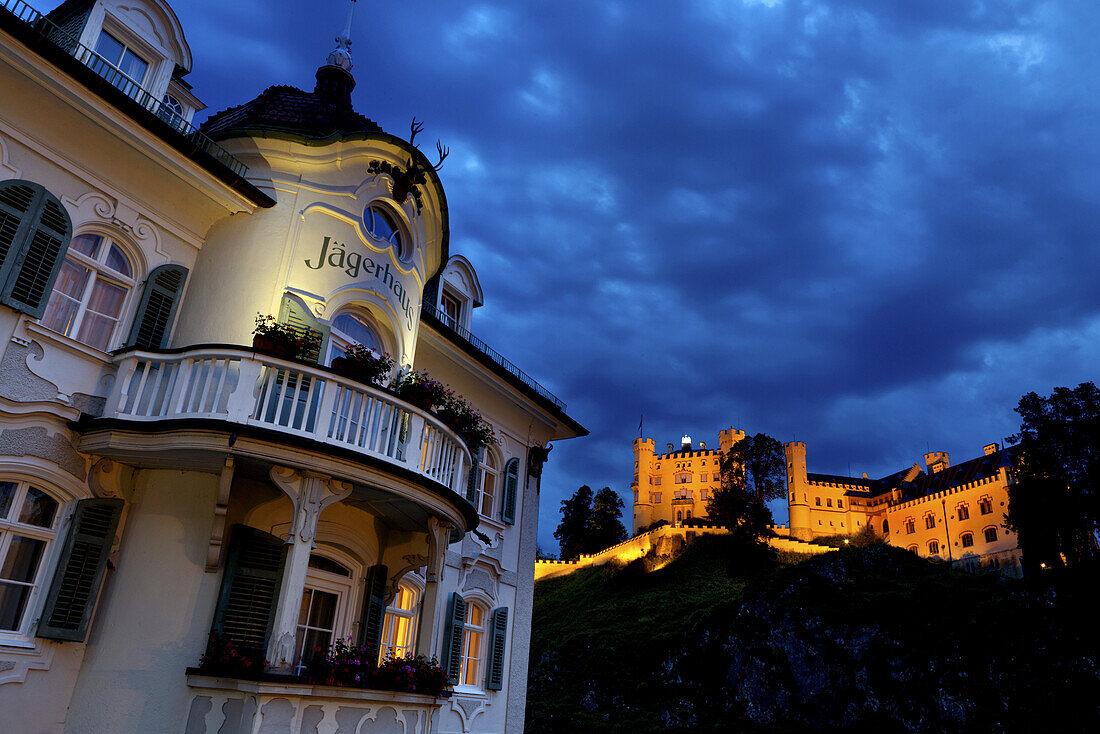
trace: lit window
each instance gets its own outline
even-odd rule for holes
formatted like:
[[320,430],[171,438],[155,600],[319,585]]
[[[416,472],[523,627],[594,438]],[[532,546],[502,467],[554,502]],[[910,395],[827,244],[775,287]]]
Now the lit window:
[[364,212],[364,223],[367,230],[375,239],[388,242],[401,259],[405,258],[403,237],[400,229],[393,215],[377,204],[370,204]]
[[475,505],[482,516],[492,517],[495,498],[495,492],[499,470],[495,456],[487,451],[479,467],[480,474],[475,501]]
[[958,520],[965,520],[969,519],[969,514],[968,505],[964,504],[960,504],[957,509],[958,515]]
[[934,540],[929,542],[928,546],[929,554],[932,555],[938,555],[940,551],[938,541]]
[[708,481],[706,472],[700,475],[700,482],[704,482]]
[[329,363],[334,358],[343,356],[346,349],[353,344],[359,344],[367,347],[377,354],[384,354],[383,343],[376,329],[368,316],[357,311],[344,311],[337,314],[330,322],[330,338]]
[[961,545],[965,548],[973,546],[974,542],[972,533],[965,533],[960,536],[961,541]]
[[143,82],[149,65],[147,61],[138,55],[117,38],[104,30],[98,39],[95,50],[102,58],[124,74],[133,82],[139,85]]
[[706,489],[701,489],[700,494],[701,501],[705,501],[704,502],[708,500],[708,490]]
[[993,510],[992,505],[990,498],[983,497],[979,502],[979,509],[981,515],[991,514]]
[[654,504],[661,503],[662,499],[662,493],[657,492],[655,493],[651,493],[651,502]]
[[987,543],[992,543],[997,541],[998,535],[996,527],[989,527],[984,530],[984,538]]
[[482,643],[485,631],[485,611],[476,603],[471,602],[467,606],[463,632],[463,641],[459,680],[461,684],[475,686],[481,684],[479,675]]
[[0,631],[17,632],[23,629],[24,615],[35,592],[41,582],[42,562],[49,544],[56,536],[54,528],[59,506],[58,502],[42,490],[24,482],[2,481],[0,485]]
[[662,481],[662,477],[654,477],[653,480],[653,484],[656,485],[661,485]]
[[123,309],[129,293],[134,285],[132,264],[119,246],[101,236],[84,234],[74,237],[71,241],[66,258],[62,265],[41,322],[43,326],[95,348],[106,351],[115,344]]
[[399,584],[397,593],[391,605],[387,608],[383,624],[382,638],[379,653],[380,663],[388,657],[399,658],[413,655],[412,649],[419,592],[408,583],[403,582]]
[[692,479],[692,474],[685,472],[676,474],[674,480],[676,484],[690,483]]

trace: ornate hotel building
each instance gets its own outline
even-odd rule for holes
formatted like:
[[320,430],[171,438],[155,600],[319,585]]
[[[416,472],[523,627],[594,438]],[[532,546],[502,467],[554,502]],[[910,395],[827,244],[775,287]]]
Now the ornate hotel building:
[[[38,734],[127,732],[192,734],[405,732],[523,732],[540,473],[551,442],[586,434],[555,396],[471,334],[472,312],[484,299],[473,264],[449,251],[448,204],[436,170],[417,148],[353,110],[349,23],[309,91],[278,85],[195,126],[203,105],[186,79],[193,59],[177,17],[164,0],[67,0],[44,16],[21,0],[0,0],[0,539],[0,706],[6,731]],[[500,442],[476,453],[439,416],[385,390],[339,376],[327,364],[351,342],[391,354],[402,368],[423,369],[467,398],[491,424]],[[455,684],[449,697],[311,684],[306,651],[348,638],[378,656],[420,654],[439,659]],[[304,359],[280,357],[253,348],[251,334],[258,311],[322,335]],[[267,659],[263,675],[232,677],[198,667],[212,632]]]
[[[877,480],[806,472],[806,445],[800,441],[785,444],[789,527],[776,528],[778,535],[805,542],[824,536],[855,534],[868,525],[891,544],[925,556],[951,561],[966,567],[990,567],[1013,570],[1020,568],[1016,536],[1003,526],[1008,500],[1008,486],[1013,482],[1014,449],[991,444],[984,447],[982,456],[952,466],[947,452],[925,453],[922,462]],[[721,430],[718,450],[708,450],[704,442],[695,447],[686,435],[677,451],[672,443],[664,454],[655,454],[653,439],[634,439],[633,530],[635,534],[662,520],[674,525],[705,516],[708,498],[720,485],[719,466],[722,455],[746,434],[741,430]]]

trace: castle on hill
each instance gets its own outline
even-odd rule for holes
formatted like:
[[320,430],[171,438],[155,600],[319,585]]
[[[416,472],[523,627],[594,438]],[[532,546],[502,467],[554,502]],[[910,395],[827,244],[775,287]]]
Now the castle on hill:
[[[982,455],[952,466],[947,452],[929,452],[921,461],[879,479],[860,478],[807,472],[805,442],[785,443],[789,527],[775,527],[777,534],[799,541],[810,541],[826,536],[854,534],[868,526],[893,546],[905,548],[922,556],[956,562],[963,566],[1018,569],[1020,556],[1016,535],[1002,526],[1008,502],[1008,488],[1014,481],[1016,447],[984,446]],[[693,520],[705,519],[708,500],[720,486],[720,462],[723,455],[746,435],[742,430],[720,430],[718,448],[709,450],[703,441],[696,445],[685,435],[678,450],[670,442],[665,453],[656,454],[652,438],[634,439],[633,530],[636,534],[662,521],[675,526],[697,525]]]

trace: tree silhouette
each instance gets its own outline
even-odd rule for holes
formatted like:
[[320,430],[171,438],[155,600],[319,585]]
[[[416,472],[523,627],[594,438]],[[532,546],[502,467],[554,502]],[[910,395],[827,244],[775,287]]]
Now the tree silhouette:
[[562,560],[574,560],[582,554],[593,554],[624,540],[627,534],[621,520],[624,504],[620,496],[608,487],[604,487],[594,494],[588,485],[582,485],[570,498],[561,502],[561,520],[553,536],[558,539]]

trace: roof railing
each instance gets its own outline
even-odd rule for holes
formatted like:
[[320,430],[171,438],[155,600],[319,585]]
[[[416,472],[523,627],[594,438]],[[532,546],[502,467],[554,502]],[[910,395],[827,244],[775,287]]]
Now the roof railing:
[[0,0],[0,7],[33,28],[36,32],[150,112],[158,117],[195,145],[242,178],[247,174],[247,166],[190,123],[168,108],[166,104],[134,81],[99,54],[80,43],[78,38],[69,31],[61,27],[22,0]]
[[537,394],[551,402],[564,412],[566,408],[566,404],[522,370],[490,347],[484,342],[444,313],[424,303],[421,308],[423,312],[427,313],[502,367],[522,382],[534,390]]

